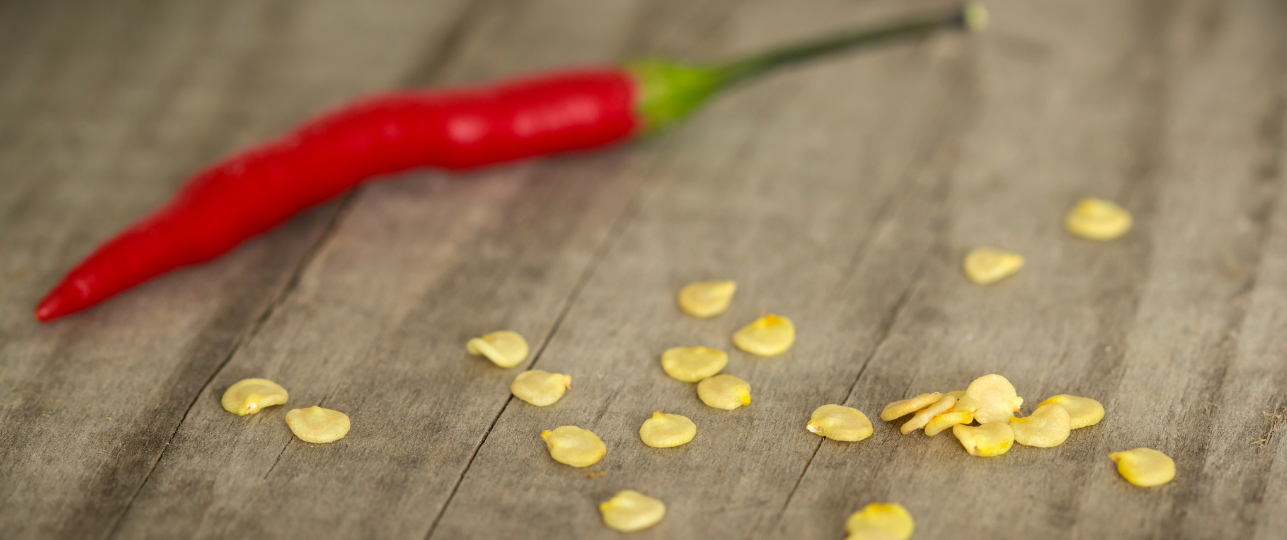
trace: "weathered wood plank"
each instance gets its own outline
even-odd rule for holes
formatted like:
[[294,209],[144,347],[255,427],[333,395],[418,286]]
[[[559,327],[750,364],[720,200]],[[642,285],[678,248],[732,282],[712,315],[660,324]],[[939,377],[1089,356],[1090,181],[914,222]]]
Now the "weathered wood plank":
[[[974,376],[991,372],[1007,374],[1032,406],[1049,395],[1066,392],[1099,398],[1110,411],[1101,425],[1076,432],[1063,447],[1050,450],[1017,447],[1004,457],[986,460],[967,457],[951,435],[899,437],[893,424],[882,424],[868,447],[823,443],[769,537],[840,535],[845,514],[877,499],[903,502],[917,517],[918,534],[929,537],[1156,538],[1239,538],[1278,535],[1261,506],[1275,446],[1258,450],[1247,445],[1265,426],[1259,412],[1281,401],[1282,363],[1238,353],[1249,299],[1259,299],[1258,278],[1267,274],[1261,256],[1283,179],[1268,163],[1280,159],[1283,85],[1282,10],[1268,2],[1144,3],[1079,3],[1076,17],[1058,15],[1058,3],[996,2],[997,30],[981,39],[981,106],[985,112],[963,139],[963,159],[953,172],[949,251],[929,269],[847,401],[874,414],[886,402],[923,391],[960,389]],[[1077,197],[1109,195],[1136,211],[1137,229],[1111,245],[1074,240],[1060,232],[1058,217]],[[980,243],[999,244],[1029,255],[1025,273],[996,287],[975,288],[958,277],[960,252]],[[1136,489],[1119,479],[1107,453],[1141,446],[1159,448],[1175,457],[1180,474],[1172,485],[1156,489]],[[1261,369],[1234,369],[1245,361]]]
[[[535,367],[572,375],[572,389],[558,404],[539,409],[513,399],[492,430],[432,538],[499,537],[503,538],[612,537],[600,521],[596,503],[627,487],[657,496],[669,504],[668,519],[639,538],[738,538],[751,534],[760,517],[783,505],[818,442],[796,422],[804,407],[841,399],[858,367],[840,352],[874,348],[922,263],[934,252],[945,178],[931,168],[943,156],[941,145],[965,120],[970,91],[969,61],[959,36],[941,42],[896,48],[843,59],[762,81],[722,100],[651,150],[670,156],[635,217],[596,271]],[[727,372],[746,378],[754,386],[752,406],[732,412],[709,409],[696,400],[694,386],[667,378],[656,359],[666,347],[698,344],[729,349],[728,335],[766,309],[794,318],[801,333],[794,349],[779,359],[758,359],[734,351]],[[745,5],[723,24],[722,53],[751,49],[830,27],[851,25],[919,7],[814,3],[806,10],[791,2],[763,2]],[[605,461],[582,471],[550,461],[538,432],[570,423],[599,433],[609,448]],[[687,318],[674,305],[674,292],[688,280],[731,277],[739,282],[738,296],[728,314],[706,322]],[[685,414],[700,426],[696,440],[673,451],[648,448],[638,440],[639,424],[655,410]],[[856,267],[869,278],[858,293],[838,303],[835,294]]]
[[[278,537],[425,537],[508,396],[508,385],[514,374],[464,353],[466,339],[501,327],[518,330],[539,350],[571,301],[653,165],[635,162],[627,152],[590,157],[519,165],[459,178],[423,173],[364,189],[290,294],[206,389],[118,530],[116,537],[211,537],[255,535]],[[539,1],[485,5],[462,37],[459,56],[447,62],[441,83],[473,82],[576,62],[609,62],[646,45],[657,28],[633,29],[642,10],[666,9],[666,15],[649,14],[655,24],[702,37],[707,21],[697,19],[712,6],[660,5],[631,1],[572,3]],[[219,409],[218,396],[236,379],[260,375],[282,382],[292,393],[292,404],[243,420]],[[286,409],[318,404],[346,412],[354,422],[348,438],[324,447],[294,440],[282,419]],[[690,18],[702,24],[688,30]]]
[[4,538],[101,537],[125,509],[195,399],[239,341],[285,287],[336,211],[332,206],[309,214],[212,264],[159,280],[90,312],[47,326],[37,326],[30,312],[61,273],[103,239],[164,200],[189,172],[237,146],[275,134],[305,115],[351,95],[396,84],[433,36],[448,27],[459,3],[415,9],[418,3],[355,6],[345,2],[316,3],[206,2],[9,2],[0,7],[6,31],[0,38],[0,248],[0,522]]

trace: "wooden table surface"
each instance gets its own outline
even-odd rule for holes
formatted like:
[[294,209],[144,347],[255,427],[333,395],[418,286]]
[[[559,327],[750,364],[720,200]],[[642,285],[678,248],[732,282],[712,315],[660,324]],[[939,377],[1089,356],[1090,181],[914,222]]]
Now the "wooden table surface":
[[[303,215],[214,262],[153,281],[82,315],[39,326],[31,308],[67,269],[105,238],[162,203],[192,171],[230,151],[281,132],[315,111],[382,88],[479,82],[567,64],[613,62],[643,54],[709,61],[814,34],[950,5],[939,1],[775,0],[279,0],[11,0],[0,2],[0,538],[610,538],[596,504],[629,487],[667,503],[667,519],[633,538],[842,538],[845,516],[873,501],[899,501],[916,517],[916,538],[1282,538],[1287,527],[1287,449],[1272,417],[1287,408],[1287,201],[1283,188],[1287,151],[1287,4],[1279,0],[991,0],[992,28],[834,58],[739,87],[666,136],[591,155],[563,157],[459,175],[420,170],[375,183]],[[1050,395],[1068,393],[1098,398],[1108,415],[1053,450],[1017,446],[1001,458],[971,458],[950,434],[929,438],[878,421],[873,438],[853,444],[824,440],[803,428],[815,406],[841,402],[876,417],[885,403],[922,392],[957,390],[987,372],[1007,375],[1031,407]],[[752,383],[754,403],[731,413],[703,406],[690,385],[667,378],[656,360],[667,347],[698,344],[730,350],[728,371]],[[1071,238],[1061,228],[1062,213],[1083,195],[1115,199],[1133,212],[1137,226],[1121,240],[1100,243]],[[763,360],[730,349],[729,334],[766,310],[793,318],[799,338],[787,355]],[[607,458],[586,470],[553,463],[537,434],[565,423],[592,429],[608,444]],[[1107,453],[1143,445],[1174,456],[1178,477],[1164,488],[1134,488],[1119,477]],[[319,405],[348,413],[353,431],[337,444],[313,445],[294,438],[282,419],[288,408]],[[246,377],[267,377],[289,388],[292,404],[242,419],[219,408],[226,387]],[[973,286],[958,270],[962,253],[981,244],[1011,249],[1028,257],[1022,273],[994,286]],[[681,315],[673,296],[686,281],[735,278],[740,287],[729,313],[706,321]],[[535,354],[519,368],[504,370],[465,353],[466,339],[504,327],[527,336]],[[529,367],[570,374],[573,387],[560,403],[541,409],[509,397],[509,382]],[[696,440],[675,450],[645,447],[636,430],[654,410],[685,414],[700,426]]]

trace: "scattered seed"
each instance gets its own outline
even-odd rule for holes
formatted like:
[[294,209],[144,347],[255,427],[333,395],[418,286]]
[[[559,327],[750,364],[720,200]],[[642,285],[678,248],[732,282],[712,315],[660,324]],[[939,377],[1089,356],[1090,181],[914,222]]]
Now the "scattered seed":
[[1068,411],[1058,404],[1049,404],[1040,406],[1030,415],[1024,418],[1010,418],[1010,426],[1014,433],[1014,440],[1021,445],[1044,448],[1048,448],[1058,446],[1066,441],[1071,431],[1071,420]]
[[950,396],[943,396],[940,400],[916,413],[912,418],[903,424],[900,429],[901,433],[906,434],[926,426],[931,419],[950,410],[956,404],[957,398]]
[[666,511],[665,506],[661,501],[632,490],[623,490],[607,501],[600,504],[599,508],[605,525],[614,530],[621,532],[634,532],[652,527],[663,519]]
[[697,392],[700,399],[707,405],[718,409],[731,410],[750,404],[751,400],[749,383],[737,377],[725,374],[705,379],[699,382],[697,386]]
[[880,415],[880,419],[884,421],[891,421],[906,415],[913,413],[933,404],[942,399],[943,394],[936,392],[919,395],[908,399],[896,401],[889,404],[883,409]]
[[1104,416],[1105,410],[1099,402],[1090,398],[1062,394],[1051,397],[1040,403],[1038,407],[1050,404],[1056,404],[1062,407],[1069,413],[1072,430],[1097,424]]
[[1137,448],[1133,450],[1113,453],[1108,456],[1117,464],[1117,469],[1121,476],[1134,485],[1142,487],[1152,487],[1166,484],[1174,478],[1176,472],[1173,460],[1162,452],[1147,448]]
[[497,331],[485,335],[480,338],[473,338],[467,342],[467,351],[475,355],[482,355],[486,357],[497,365],[506,368],[513,367],[523,362],[529,353],[529,346],[522,336],[512,331]]
[[1129,231],[1133,221],[1131,214],[1119,205],[1109,201],[1093,198],[1086,198],[1079,201],[1067,214],[1065,218],[1065,228],[1070,234],[1092,240],[1106,241],[1116,239]]
[[541,438],[546,442],[551,456],[555,461],[575,467],[586,467],[597,463],[606,453],[606,446],[595,434],[587,430],[574,426],[561,426],[552,431],[547,430],[541,432]]
[[1007,453],[1014,441],[1014,433],[1008,423],[990,423],[976,426],[957,425],[953,427],[953,433],[970,455],[982,457],[992,457]]
[[925,425],[925,434],[932,437],[949,428],[957,425],[968,424],[973,421],[971,412],[947,412],[934,417]]
[[1022,398],[1018,397],[1014,387],[1005,377],[993,373],[979,378],[972,382],[966,390],[967,396],[978,402],[978,409],[973,413],[974,420],[981,424],[996,423],[1007,423],[1023,402]]
[[734,344],[743,351],[760,356],[773,356],[781,354],[788,350],[795,340],[795,329],[793,323],[788,318],[770,314],[763,316],[734,333],[733,338]]
[[723,313],[727,310],[736,289],[736,283],[732,281],[701,281],[688,284],[682,288],[678,295],[678,304],[683,311],[693,316],[701,318],[709,318]]
[[724,351],[698,346],[696,347],[678,347],[669,349],[662,354],[661,363],[664,371],[673,378],[685,382],[697,382],[717,374],[727,365],[728,356]]
[[873,426],[865,414],[854,408],[831,404],[820,406],[815,410],[806,426],[806,430],[833,440],[849,442],[854,442],[863,440],[873,435]]
[[694,423],[688,418],[682,415],[654,412],[651,418],[644,421],[639,431],[640,437],[646,445],[656,448],[667,448],[676,447],[690,442],[695,436],[697,429]]
[[914,530],[914,523],[910,514],[904,507],[897,503],[871,503],[858,512],[853,513],[846,521],[847,540],[906,540],[910,538]]
[[310,408],[290,410],[285,416],[285,420],[294,435],[300,439],[312,443],[328,443],[336,441],[346,436],[351,426],[349,417],[341,412],[315,406]]
[[1024,265],[1024,259],[1022,255],[984,247],[971,250],[965,257],[963,263],[964,272],[971,281],[977,284],[984,285],[994,283],[1015,273]]
[[266,407],[288,403],[288,393],[283,387],[270,380],[258,378],[251,378],[239,381],[228,388],[221,398],[221,404],[224,409],[240,416],[254,414]]
[[570,376],[538,370],[530,370],[519,374],[513,382],[510,388],[513,395],[533,405],[542,407],[550,405],[558,401],[570,387]]

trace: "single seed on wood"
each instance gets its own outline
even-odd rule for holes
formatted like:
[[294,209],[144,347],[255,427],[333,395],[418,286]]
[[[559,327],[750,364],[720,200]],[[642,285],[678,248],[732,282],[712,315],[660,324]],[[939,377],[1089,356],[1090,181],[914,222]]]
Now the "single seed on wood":
[[1086,198],[1079,201],[1067,214],[1065,218],[1065,228],[1070,234],[1092,240],[1106,241],[1115,239],[1127,233],[1131,228],[1133,221],[1131,214],[1120,206],[1110,201],[1094,198]]
[[727,365],[728,356],[724,351],[698,346],[696,347],[675,347],[664,352],[661,358],[661,363],[664,371],[672,378],[686,382],[697,382],[717,374]]
[[985,247],[972,250],[965,257],[963,263],[964,272],[971,281],[977,284],[984,285],[994,283],[1015,273],[1024,265],[1024,257],[1018,254]]
[[795,340],[795,329],[792,321],[784,317],[768,314],[737,331],[733,336],[733,343],[743,351],[760,356],[773,356],[781,354],[788,350]]
[[833,440],[848,442],[854,442],[864,440],[873,434],[873,426],[867,417],[860,411],[854,408],[831,404],[820,406],[815,410],[806,426],[806,430]]
[[657,410],[649,419],[645,420],[639,431],[640,437],[646,445],[656,448],[667,448],[676,447],[690,442],[695,436],[697,429],[694,423],[688,418],[682,415],[661,413]]
[[541,437],[546,443],[551,456],[556,461],[578,468],[590,466],[598,462],[606,453],[606,447],[599,437],[590,431],[574,426],[562,426],[552,430],[542,431]]
[[678,295],[678,303],[681,309],[690,315],[701,318],[713,317],[723,313],[727,310],[736,289],[736,283],[732,281],[701,281],[688,284],[682,288]]
[[519,374],[513,382],[510,389],[513,395],[535,406],[548,406],[558,401],[570,386],[570,376],[554,373],[549,373],[542,370],[530,370]]
[[1174,461],[1164,453],[1148,448],[1137,448],[1133,450],[1113,453],[1108,456],[1117,464],[1117,469],[1121,476],[1134,485],[1142,487],[1152,487],[1162,485],[1172,481],[1176,473]]
[[719,375],[700,381],[697,386],[698,397],[707,405],[718,409],[731,410],[750,404],[751,400],[749,383],[737,377],[730,375]]
[[664,503],[656,499],[632,490],[623,490],[607,501],[600,504],[599,508],[605,525],[614,530],[621,532],[633,532],[646,529],[655,525],[664,518],[666,509]]
[[288,393],[283,387],[272,381],[260,378],[248,378],[235,383],[226,390],[221,399],[221,404],[224,409],[240,416],[254,414],[266,407],[288,403]]
[[285,420],[294,435],[300,439],[312,443],[330,443],[345,437],[351,426],[349,417],[341,412],[315,406],[310,408],[290,410],[285,416]]
[[847,540],[906,540],[910,538],[914,530],[914,522],[909,512],[902,505],[895,503],[871,503],[858,512],[851,514],[846,523]]
[[529,352],[529,346],[522,336],[512,331],[497,331],[485,335],[479,338],[473,338],[467,342],[467,349],[471,354],[484,356],[499,366],[506,368],[514,367],[525,360]]

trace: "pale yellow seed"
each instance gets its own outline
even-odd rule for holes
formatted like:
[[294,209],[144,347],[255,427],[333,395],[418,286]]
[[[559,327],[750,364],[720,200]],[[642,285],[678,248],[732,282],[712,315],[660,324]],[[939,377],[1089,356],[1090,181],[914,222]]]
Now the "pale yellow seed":
[[1137,448],[1133,450],[1113,453],[1108,456],[1117,464],[1118,471],[1122,477],[1134,485],[1142,487],[1152,487],[1166,484],[1174,478],[1176,472],[1174,461],[1167,455],[1159,451],[1147,448]]
[[773,356],[781,354],[788,350],[795,340],[795,329],[793,323],[785,317],[769,314],[758,319],[734,333],[733,338],[734,344],[743,351],[760,356]]
[[831,404],[820,406],[815,410],[806,426],[806,430],[833,440],[849,442],[861,441],[873,435],[873,426],[865,414],[854,408]]
[[666,512],[665,505],[661,501],[632,490],[623,490],[607,501],[600,504],[599,508],[605,525],[614,530],[621,532],[634,532],[649,528],[661,521],[664,517]]
[[974,420],[981,424],[996,423],[1007,423],[1023,402],[1022,398],[1018,397],[1014,387],[1009,381],[1002,376],[994,374],[989,374],[977,379],[970,384],[966,391],[968,396],[977,402],[978,409],[973,414]]
[[912,418],[903,424],[900,428],[901,433],[906,434],[926,426],[932,418],[939,415],[947,412],[954,406],[957,399],[951,396],[943,396],[940,400],[916,413]]
[[697,384],[697,392],[700,399],[707,405],[718,409],[731,410],[750,404],[751,400],[749,383],[737,377],[730,375],[719,375],[703,380]]
[[979,404],[975,399],[961,392],[961,394],[956,396],[957,398],[956,404],[953,407],[949,412],[969,412],[971,415],[979,409]]
[[960,411],[956,412],[950,411],[933,417],[925,427],[925,433],[929,436],[934,436],[950,427],[963,424],[969,424],[973,419],[971,413],[966,411]]
[[228,388],[221,398],[221,404],[224,409],[240,416],[254,414],[266,407],[288,403],[288,393],[283,387],[270,380],[258,378],[251,378],[239,381]]
[[285,420],[294,435],[300,439],[312,443],[328,443],[336,441],[346,436],[351,426],[349,417],[341,412],[315,406],[310,408],[290,410],[285,416]]
[[964,272],[970,280],[977,284],[984,285],[994,283],[1015,273],[1024,265],[1024,257],[1018,254],[985,247],[972,250],[964,257],[963,266]]
[[681,415],[655,412],[650,418],[644,421],[639,431],[640,437],[646,445],[656,448],[667,448],[676,447],[690,442],[695,436],[697,427],[689,418]]
[[726,353],[719,350],[699,346],[695,347],[678,347],[669,349],[662,354],[661,363],[664,371],[673,378],[685,382],[697,382],[717,374],[727,365],[728,357]]
[[1071,431],[1071,422],[1068,412],[1062,407],[1056,404],[1048,404],[1037,408],[1030,416],[1022,418],[1011,418],[1010,425],[1014,433],[1014,441],[1024,446],[1047,448],[1058,446],[1066,441]]
[[606,454],[606,446],[595,434],[587,430],[574,426],[562,426],[552,430],[541,431],[541,437],[546,443],[551,456],[555,461],[575,467],[587,467],[596,463]]
[[861,510],[850,515],[846,522],[847,540],[906,540],[911,537],[914,530],[914,523],[910,514],[904,507],[897,503],[873,503],[868,505]]
[[467,342],[467,349],[471,354],[484,356],[499,366],[506,368],[514,367],[525,360],[529,352],[529,347],[523,336],[511,331],[497,331],[485,335],[480,338],[473,338]]
[[958,391],[951,391],[944,394],[947,395],[958,398],[958,400],[966,395],[966,393],[963,389]]
[[936,392],[919,395],[908,399],[896,401],[889,404],[883,409],[880,415],[880,419],[884,421],[891,421],[901,417],[918,411],[937,402],[943,398],[943,394]]
[[1104,416],[1105,410],[1099,402],[1093,399],[1069,395],[1056,395],[1040,403],[1039,405],[1056,404],[1066,409],[1070,416],[1072,430],[1097,424]]
[[1014,433],[1008,423],[991,423],[975,426],[957,425],[953,427],[953,433],[970,455],[983,457],[991,457],[1007,453],[1014,441]]
[[732,281],[701,281],[688,284],[682,288],[678,295],[678,304],[683,311],[693,316],[701,318],[709,318],[723,313],[727,310],[736,289],[736,283]]
[[1065,218],[1065,228],[1070,234],[1092,240],[1106,241],[1115,239],[1127,233],[1131,228],[1133,221],[1131,214],[1126,210],[1113,202],[1094,198],[1086,198],[1079,201],[1067,214]]
[[517,376],[510,388],[513,395],[535,406],[548,406],[558,401],[570,386],[570,376],[554,373],[549,373],[542,370],[531,370],[522,373]]

